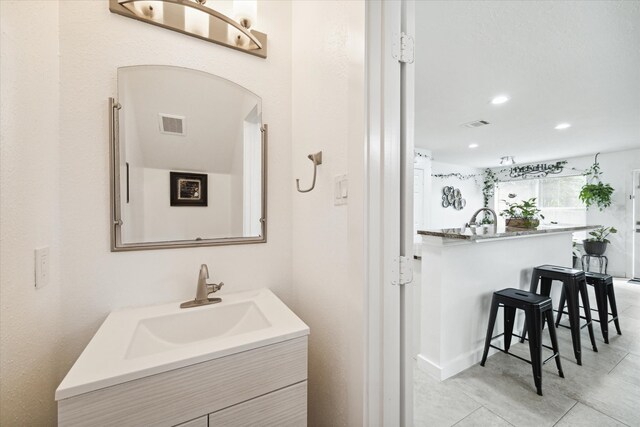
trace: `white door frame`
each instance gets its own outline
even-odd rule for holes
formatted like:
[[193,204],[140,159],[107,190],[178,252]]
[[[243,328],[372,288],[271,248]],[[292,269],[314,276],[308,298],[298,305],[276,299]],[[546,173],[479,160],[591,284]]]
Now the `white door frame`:
[[[408,259],[409,265],[413,265],[414,247],[413,239],[414,233],[413,211],[414,197],[414,160],[415,74],[415,66],[412,60],[401,65],[401,83],[400,87],[401,97],[401,195],[400,254]],[[401,287],[401,306],[400,310],[401,324],[400,366],[401,384],[401,394],[400,398],[401,412],[401,425],[407,427],[413,426],[413,369],[414,365],[413,356],[413,330],[418,325],[414,325],[414,289],[420,283],[411,283]],[[401,31],[412,37],[415,44],[415,0],[403,0],[401,12]]]
[[640,278],[640,271],[637,271],[636,266],[639,264],[635,261],[640,255],[635,249],[639,247],[635,240],[640,239],[640,235],[637,231],[640,227],[636,222],[640,217],[639,213],[640,207],[640,169],[633,169],[631,172],[631,185],[630,192],[631,198],[627,212],[630,218],[628,222],[631,231],[631,235],[626,249],[628,254],[627,261],[628,266],[626,270],[630,278]]
[[[412,257],[412,229],[413,172],[404,165],[406,158],[413,158],[413,141],[409,146],[404,144],[409,128],[404,121],[400,110],[413,111],[413,103],[402,97],[401,76],[402,65],[393,55],[399,43],[404,13],[413,6],[413,1],[366,2],[367,96],[367,125],[365,162],[366,176],[365,182],[366,230],[365,246],[366,256],[366,344],[364,425],[385,427],[412,426],[412,363],[406,363],[405,359],[410,358],[411,338],[409,327],[411,310],[402,310],[403,301],[410,297],[410,288],[392,284],[398,275],[398,257],[402,255]],[[408,210],[404,205],[409,201]]]

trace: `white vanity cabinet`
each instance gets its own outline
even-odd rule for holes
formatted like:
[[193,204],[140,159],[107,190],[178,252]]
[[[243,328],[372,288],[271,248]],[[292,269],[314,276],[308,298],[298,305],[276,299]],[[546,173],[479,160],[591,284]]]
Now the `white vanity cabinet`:
[[179,303],[119,310],[110,313],[56,391],[58,406],[58,422],[61,427],[90,426],[166,426],[198,427],[259,425],[264,426],[306,426],[307,412],[307,351],[309,328],[267,288],[225,295],[220,303],[181,310]]
[[307,336],[297,338],[150,376],[71,397],[59,401],[59,425],[63,427],[95,425],[106,426],[139,426],[144,425],[201,427],[208,426],[242,426],[254,424],[280,426],[306,426],[307,409]]

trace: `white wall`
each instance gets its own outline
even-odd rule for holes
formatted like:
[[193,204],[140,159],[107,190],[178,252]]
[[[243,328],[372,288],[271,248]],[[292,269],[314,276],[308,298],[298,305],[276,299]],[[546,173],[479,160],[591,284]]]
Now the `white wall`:
[[[2,8],[2,352],[2,425],[55,425],[54,389],[110,311],[120,307],[193,299],[199,264],[208,263],[212,281],[224,280],[226,285],[221,294],[268,286],[287,303],[291,303],[291,184],[291,6],[289,2],[259,2],[259,29],[269,34],[269,56],[266,60],[109,13],[107,1],[67,1],[1,2]],[[269,124],[268,243],[263,244],[152,251],[111,253],[109,240],[108,97],[116,95],[116,67],[139,64],[169,64],[199,69],[230,79],[263,97],[264,122]],[[33,290],[33,248],[42,245],[51,245],[52,283],[41,291]]]
[[[299,1],[293,3],[293,143],[291,156],[294,178],[300,178],[303,187],[310,185],[312,166],[306,155],[323,150],[323,164],[319,166],[316,187],[311,193],[297,193],[294,181],[287,185],[293,193],[293,275],[296,311],[310,327],[309,356],[309,423],[313,426],[359,426],[363,424],[364,336],[364,235],[363,231],[364,215],[364,143],[365,139],[364,54],[365,5],[363,1]],[[349,192],[348,205],[333,206],[334,176],[348,173]]]
[[[208,238],[238,236],[242,234],[232,234],[231,225],[231,212],[242,218],[242,207],[232,205],[231,185],[232,175],[207,173],[208,206],[170,206],[170,171],[150,168],[144,168],[144,212],[150,213],[144,218],[144,241],[191,240],[198,238]],[[123,229],[127,226],[127,221],[123,218],[124,222]]]
[[[432,161],[431,173],[434,175],[441,174],[459,173],[463,175],[467,175],[474,174],[479,175],[477,179],[470,179],[462,180],[456,177],[443,178],[431,177],[431,187],[426,199],[428,208],[425,211],[427,216],[425,220],[426,228],[430,229],[453,228],[458,228],[467,223],[474,212],[483,206],[482,185],[483,179],[482,177],[483,169]],[[442,205],[442,189],[446,186],[451,186],[461,190],[462,196],[466,201],[466,207],[460,210],[456,210],[452,206],[445,208]]]
[[[61,329],[61,294],[59,204],[60,190],[58,172],[59,142],[58,137],[59,92],[58,53],[58,1],[0,1],[1,36],[0,49],[0,130],[0,196],[2,237],[0,241],[0,300],[2,304],[0,311],[0,426],[43,426],[52,424],[56,413],[53,393],[60,377],[59,364],[63,333]],[[49,285],[41,289],[34,289],[34,248],[50,246],[51,265]]]

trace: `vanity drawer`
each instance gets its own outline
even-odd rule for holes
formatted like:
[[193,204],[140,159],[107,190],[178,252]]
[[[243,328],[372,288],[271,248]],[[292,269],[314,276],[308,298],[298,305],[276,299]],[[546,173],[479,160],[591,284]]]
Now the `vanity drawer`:
[[267,394],[304,381],[306,390],[307,368],[307,336],[239,353],[90,392],[59,401],[58,421],[60,426],[84,426],[89,425],[112,426],[138,426],[142,425],[173,426],[202,415],[206,415]]
[[263,427],[302,427],[307,425],[307,381],[302,382],[234,406],[230,407],[209,415],[209,427],[242,427],[250,425],[259,425]]

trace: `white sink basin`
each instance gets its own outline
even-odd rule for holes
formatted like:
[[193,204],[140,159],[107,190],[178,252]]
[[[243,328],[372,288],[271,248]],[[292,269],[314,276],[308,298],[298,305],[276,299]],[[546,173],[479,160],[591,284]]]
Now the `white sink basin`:
[[222,299],[221,303],[206,306],[180,309],[179,302],[163,305],[115,311],[110,314],[94,336],[56,391],[56,401],[121,383],[267,345],[310,334],[308,327],[268,289],[232,294],[218,294]]
[[230,336],[242,334],[267,328],[271,325],[258,306],[252,300],[218,307],[206,306],[210,309],[184,309],[177,313],[139,320],[126,355],[127,359],[144,356],[173,349],[177,347],[212,339],[223,339]]

